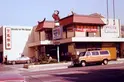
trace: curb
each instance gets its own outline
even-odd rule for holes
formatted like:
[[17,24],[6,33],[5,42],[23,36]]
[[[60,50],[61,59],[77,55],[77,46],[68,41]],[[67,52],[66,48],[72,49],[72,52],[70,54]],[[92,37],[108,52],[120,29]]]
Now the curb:
[[[31,65],[26,69],[27,68],[20,69],[22,70],[31,71],[29,72],[38,71],[42,71],[51,70],[64,69],[68,68],[69,65],[71,65],[71,62],[66,62],[68,63],[61,63],[57,64],[59,63],[55,64],[51,64],[37,65]],[[124,59],[119,60],[121,59],[117,60],[118,61],[110,61],[109,60],[108,65],[115,64],[120,64],[124,63]]]

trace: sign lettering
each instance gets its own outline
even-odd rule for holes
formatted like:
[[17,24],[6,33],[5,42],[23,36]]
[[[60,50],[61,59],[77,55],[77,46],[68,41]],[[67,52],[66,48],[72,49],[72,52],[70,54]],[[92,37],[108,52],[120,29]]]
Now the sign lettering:
[[7,27],[6,29],[5,27],[5,48],[7,49],[11,49],[11,28]]

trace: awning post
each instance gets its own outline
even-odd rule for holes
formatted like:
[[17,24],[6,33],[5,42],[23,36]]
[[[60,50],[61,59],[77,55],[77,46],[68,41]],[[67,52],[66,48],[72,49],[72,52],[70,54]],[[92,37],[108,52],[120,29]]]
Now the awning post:
[[57,61],[60,62],[59,50],[59,45],[57,45]]

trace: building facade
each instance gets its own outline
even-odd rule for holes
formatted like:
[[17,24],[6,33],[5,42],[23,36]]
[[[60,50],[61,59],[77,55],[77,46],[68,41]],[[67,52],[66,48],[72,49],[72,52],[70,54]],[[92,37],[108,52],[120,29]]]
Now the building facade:
[[0,29],[0,63],[4,62],[5,57],[7,57],[7,60],[10,61],[15,60],[23,55],[31,57],[29,56],[32,56],[27,52],[31,52],[28,50],[28,43],[32,42],[33,37],[32,39],[31,35],[32,29],[34,27],[19,26],[1,26]]
[[45,19],[37,24],[37,25],[33,27],[19,26],[1,26],[0,31],[0,62],[4,62],[4,57],[5,59],[6,55],[8,60],[14,60],[22,55],[23,55],[35,58],[39,61],[40,60],[44,60],[47,56],[48,54],[58,61],[58,62],[65,61],[70,61],[72,56],[75,55],[79,55],[81,51],[82,52],[89,50],[100,50],[98,49],[105,50],[109,50],[111,55],[111,59],[116,60],[119,56],[120,58],[124,57],[124,38],[121,37],[121,25],[120,20],[116,19],[113,22],[113,19],[107,19],[102,16],[97,14],[87,15],[81,15],[73,14],[59,20],[57,26],[56,25],[54,21],[46,21]]
[[53,58],[57,59],[58,62],[63,61],[70,61],[72,55],[76,55],[80,53],[81,52],[88,50],[96,50],[100,49],[105,50],[109,50],[111,55],[111,59],[116,60],[118,56],[119,57],[123,57],[124,54],[123,53],[124,48],[121,46],[119,45],[124,45],[124,40],[120,35],[120,20],[117,19],[116,18],[114,22],[113,19],[107,19],[102,16],[98,15],[82,15],[72,14],[72,15],[65,17],[59,20],[60,25],[56,27],[54,21],[43,21],[39,23],[38,24],[38,25],[34,27],[34,42],[30,43],[29,42],[29,47],[32,51],[34,50],[35,52],[31,52],[31,54],[35,54],[35,58],[36,56],[37,58],[40,56],[50,54]]

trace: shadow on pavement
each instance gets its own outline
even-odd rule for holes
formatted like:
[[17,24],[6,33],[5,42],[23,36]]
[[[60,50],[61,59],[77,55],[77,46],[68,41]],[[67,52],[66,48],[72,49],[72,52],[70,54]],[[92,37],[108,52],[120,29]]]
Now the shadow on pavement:
[[58,74],[60,75],[55,74],[54,76],[58,77],[62,77],[65,81],[70,82],[92,82],[90,81],[97,82],[124,82],[124,70],[120,69],[101,69],[103,70],[98,70],[86,71],[78,70],[79,72],[78,73],[66,74]]

